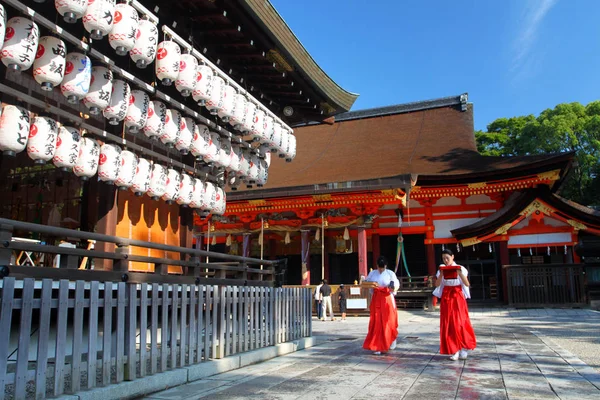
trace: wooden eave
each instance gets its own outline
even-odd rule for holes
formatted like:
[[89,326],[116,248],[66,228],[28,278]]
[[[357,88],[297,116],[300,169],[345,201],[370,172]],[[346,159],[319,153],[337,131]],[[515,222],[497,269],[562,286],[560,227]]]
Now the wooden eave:
[[549,186],[542,186],[514,193],[507,201],[502,209],[488,217],[469,225],[451,231],[452,235],[459,241],[465,245],[469,245],[485,241],[500,235],[504,235],[513,227],[526,218],[532,215],[540,216],[543,214],[566,223],[576,231],[585,231],[595,235],[600,235],[600,212],[571,202],[551,192]]

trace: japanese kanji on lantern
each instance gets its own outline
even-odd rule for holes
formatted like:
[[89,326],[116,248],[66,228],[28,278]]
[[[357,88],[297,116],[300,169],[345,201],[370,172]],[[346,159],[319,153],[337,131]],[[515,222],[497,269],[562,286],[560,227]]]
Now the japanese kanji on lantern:
[[230,164],[229,169],[233,174],[237,174],[240,170],[240,158],[241,152],[240,145],[235,143],[232,143],[231,154],[231,160]]
[[258,161],[258,176],[256,182],[256,183],[258,187],[262,187],[267,184],[268,176],[268,172],[269,166],[264,158],[259,158]]
[[196,124],[194,128],[192,142],[190,146],[190,151],[194,157],[195,156],[197,160],[203,160],[204,156],[208,151],[208,146],[211,139],[210,136],[210,130],[206,125],[202,124]]
[[214,209],[216,201],[216,186],[211,182],[207,181],[203,183],[204,192],[203,190],[203,197],[202,204],[200,207],[201,209],[211,211]]
[[56,149],[57,138],[58,132],[58,126],[56,121],[48,117],[42,116],[37,116],[32,119],[27,144],[27,152],[29,157],[37,164],[44,164],[53,159]]
[[108,36],[110,45],[118,55],[126,55],[130,50],[134,48],[139,24],[139,17],[137,11],[127,3],[116,4],[114,15],[114,20],[112,28]]
[[167,172],[167,178],[165,188],[165,192],[162,197],[169,205],[176,201],[179,194],[180,185],[181,181],[181,174],[177,171],[175,169],[169,168]]
[[181,154],[185,155],[189,153],[190,148],[192,141],[196,123],[192,118],[186,117],[182,119],[180,132],[175,145],[176,149],[180,151]]
[[247,104],[246,96],[240,93],[236,93],[234,97],[234,106],[232,115],[230,119],[229,118],[229,123],[234,129],[239,130],[241,129],[241,125],[246,114],[248,105]]
[[165,144],[168,147],[174,147],[174,146],[178,139],[182,124],[183,118],[180,112],[176,110],[172,109],[167,109],[166,113],[165,122],[164,126],[163,133],[160,138],[161,142]]
[[218,161],[217,160],[219,153],[221,145],[221,137],[217,132],[211,131],[210,134],[210,139],[207,144],[205,153],[203,156],[203,160],[211,166]]
[[91,62],[88,56],[75,52],[67,54],[65,70],[65,75],[61,84],[61,92],[66,97],[68,102],[72,104],[76,104],[88,93],[91,79]]
[[218,116],[224,121],[222,122],[228,123],[233,114],[234,107],[235,103],[235,98],[236,92],[233,86],[225,84],[222,90],[221,98],[218,104]]
[[193,187],[191,199],[189,205],[192,208],[200,208],[203,206],[204,202],[205,184],[201,180],[197,178],[193,178]]
[[143,158],[139,158],[136,169],[134,178],[132,184],[131,189],[136,196],[141,196],[149,190],[150,178],[152,164],[147,159]]
[[273,123],[273,128],[268,137],[267,142],[270,149],[272,151],[275,153],[279,150],[278,146],[281,141],[282,136],[283,134],[283,130],[281,124],[277,122]]
[[179,192],[176,200],[177,204],[181,205],[185,207],[191,203],[194,190],[194,184],[192,178],[186,173],[182,173],[181,178]]
[[231,163],[231,141],[227,138],[221,138],[221,144],[219,150],[218,157],[216,163],[222,168],[229,168]]
[[259,159],[258,155],[254,153],[250,153],[250,164],[248,172],[247,181],[247,182],[250,185],[256,184],[259,177]]
[[206,102],[209,98],[209,91],[213,75],[214,75],[213,70],[209,66],[205,65],[199,65],[196,70],[196,83],[192,92],[193,100],[197,102],[199,106],[205,106]]
[[271,136],[272,136],[274,128],[274,118],[268,115],[265,115],[264,121],[263,124],[263,130],[262,135],[260,138],[261,143],[268,143]]
[[255,141],[259,141],[263,138],[264,130],[264,126],[265,112],[261,108],[257,108],[254,117],[252,128],[249,133]]
[[226,207],[226,198],[225,191],[220,187],[216,187],[215,190],[215,204],[212,210],[213,213],[217,215],[222,215],[225,213]]
[[238,178],[239,177],[243,180],[247,179],[249,175],[250,165],[250,153],[248,149],[240,149],[240,167],[239,171],[237,174]]
[[132,90],[128,109],[124,122],[125,126],[130,133],[136,133],[142,129],[143,129],[147,122],[149,112],[149,108],[151,103],[150,98],[147,93],[141,90]]
[[148,114],[146,124],[143,129],[144,134],[148,137],[152,139],[158,140],[160,136],[162,136],[164,128],[166,118],[167,108],[165,104],[159,101],[152,101],[149,103]]
[[64,41],[52,36],[44,36],[40,38],[36,55],[33,65],[33,75],[35,80],[40,84],[42,89],[46,91],[50,91],[62,82],[64,75],[66,60],[66,47]]
[[247,102],[246,111],[240,129],[243,133],[247,133],[251,131],[254,123],[254,119],[257,108],[257,104],[249,100]]
[[89,91],[83,98],[83,103],[89,110],[90,114],[94,115],[98,115],[109,106],[113,87],[113,74],[108,68],[100,66],[92,67]]
[[120,156],[121,152],[121,148],[114,144],[105,143],[101,146],[100,150],[98,170],[98,175],[101,180],[112,185],[116,179],[117,179],[121,163]]
[[179,73],[180,65],[181,50],[178,44],[173,41],[167,40],[158,44],[155,66],[155,72],[157,77],[163,85],[170,86],[177,78]]
[[82,18],[87,8],[88,4],[88,0],[55,0],[55,7],[58,13],[63,17],[64,21],[71,24],[76,23],[78,19]]
[[221,100],[222,93],[224,85],[224,81],[219,75],[214,75],[211,80],[211,83],[208,92],[209,97],[206,102],[205,106],[209,111],[213,115],[217,115],[218,111],[218,107]]
[[81,139],[81,136],[79,130],[73,127],[63,125],[59,127],[55,154],[52,160],[54,165],[64,171],[71,171],[76,164],[78,159]]
[[79,154],[76,164],[73,168],[73,173],[83,180],[87,180],[97,173],[100,150],[99,144],[93,139],[86,137],[81,138]]
[[138,157],[132,152],[128,150],[122,150],[120,156],[120,165],[119,169],[115,183],[121,190],[125,190],[129,188],[133,185],[138,163]]
[[294,159],[296,155],[297,143],[295,135],[288,133],[288,145],[285,158],[286,162],[290,162]]
[[150,181],[147,193],[153,200],[159,200],[165,193],[166,189],[167,177],[167,173],[166,168],[159,164],[154,163],[151,169]]
[[182,54],[180,60],[180,64],[179,73],[177,78],[175,82],[175,86],[178,91],[185,97],[189,97],[192,93],[194,89],[196,84],[198,61],[195,56],[188,54]]
[[30,119],[29,112],[25,109],[18,106],[5,104],[0,111],[0,150],[7,156],[14,156],[18,153],[22,152],[26,147],[30,129]]
[[135,43],[133,48],[129,51],[130,57],[136,64],[137,68],[146,68],[147,65],[153,62],[156,56],[158,41],[158,30],[155,24],[149,20],[141,19],[139,22]]
[[39,30],[37,25],[32,20],[20,17],[13,17],[7,21],[2,50],[0,56],[3,63],[7,68],[18,71],[28,70],[33,64],[37,49],[39,38]]
[[88,5],[82,19],[85,30],[89,32],[92,39],[96,40],[100,40],[110,32],[114,21],[115,5],[115,0],[88,0]]
[[109,124],[114,125],[118,125],[126,116],[131,98],[131,92],[129,84],[124,81],[116,78],[113,82],[112,93],[108,107],[105,108],[103,112],[104,117],[108,120]]

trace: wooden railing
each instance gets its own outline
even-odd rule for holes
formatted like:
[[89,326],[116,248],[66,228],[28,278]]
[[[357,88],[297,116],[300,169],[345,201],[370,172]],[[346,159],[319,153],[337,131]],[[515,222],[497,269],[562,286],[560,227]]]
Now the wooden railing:
[[1,280],[0,349],[0,398],[44,398],[137,379],[165,371],[297,339],[311,335],[311,293],[309,289],[175,284],[77,282],[27,279],[21,280],[6,276]]
[[507,284],[509,305],[518,306],[530,306],[583,305],[587,303],[584,287],[583,265],[552,265],[509,265],[502,267],[507,269]]
[[[136,283],[221,284],[241,285],[272,286],[285,265],[286,260],[277,261],[256,259],[194,249],[118,237],[95,233],[36,224],[0,218],[0,276],[31,277],[39,279],[43,278],[94,281],[124,281]],[[55,238],[65,238],[76,239],[84,243],[94,241],[114,244],[114,251],[103,251],[47,245],[30,240],[23,241],[13,237],[13,232],[17,230],[35,234],[45,235]],[[45,255],[47,259],[57,254],[67,259],[66,268],[41,268],[15,265],[16,254],[30,254]],[[112,270],[79,269],[82,259],[93,260],[112,260]],[[165,257],[158,257],[135,255],[130,252],[131,247],[164,251]],[[154,273],[137,272],[130,269],[130,262],[150,263],[154,265]],[[168,274],[168,266],[180,266],[182,274]],[[177,255],[179,259],[166,256],[167,253]],[[205,262],[208,257],[212,262]]]

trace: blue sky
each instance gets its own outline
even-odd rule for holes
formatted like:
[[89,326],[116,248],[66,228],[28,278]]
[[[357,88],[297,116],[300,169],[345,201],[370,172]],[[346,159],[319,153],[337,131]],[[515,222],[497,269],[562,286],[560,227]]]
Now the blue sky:
[[483,129],[496,118],[539,113],[560,103],[577,101],[584,104],[600,98],[600,1],[593,0],[297,0],[270,0],[319,65],[342,87],[360,95],[353,108],[355,110],[468,93],[470,101],[474,103],[475,129]]

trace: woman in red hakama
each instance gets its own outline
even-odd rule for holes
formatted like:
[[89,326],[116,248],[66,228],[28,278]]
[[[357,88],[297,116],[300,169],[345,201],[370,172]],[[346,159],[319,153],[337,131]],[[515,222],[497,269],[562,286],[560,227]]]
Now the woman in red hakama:
[[399,287],[399,282],[394,272],[386,269],[387,265],[387,259],[381,255],[377,261],[378,269],[371,272],[367,277],[365,281],[377,283],[373,290],[370,308],[370,316],[368,332],[367,336],[363,344],[363,348],[369,350],[374,351],[376,355],[392,350],[396,347],[396,341],[398,333],[398,319],[395,301],[394,293]]
[[442,298],[440,310],[440,354],[451,354],[450,360],[466,359],[468,355],[468,350],[473,350],[476,346],[476,337],[470,321],[466,299],[470,297],[468,276],[468,271],[454,262],[454,256],[451,250],[442,250],[442,257],[444,264],[440,266],[437,276],[435,295]]

